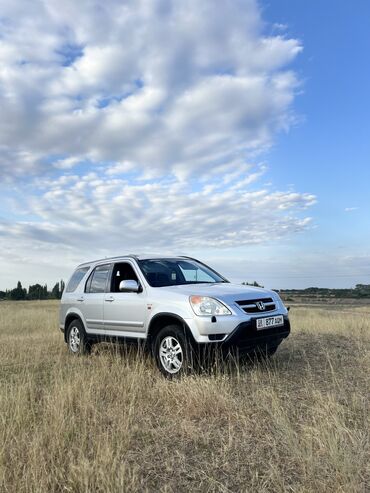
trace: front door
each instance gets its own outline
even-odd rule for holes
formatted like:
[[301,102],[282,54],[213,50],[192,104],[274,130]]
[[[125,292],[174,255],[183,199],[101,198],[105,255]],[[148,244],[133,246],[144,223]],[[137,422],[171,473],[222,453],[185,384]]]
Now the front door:
[[119,285],[122,280],[134,280],[141,285],[139,275],[135,267],[130,261],[118,263],[114,265],[111,278],[110,287],[105,296],[104,303],[104,324],[105,334],[111,336],[115,336],[139,338],[145,337],[145,328],[148,309],[147,306],[147,300],[145,288],[139,293],[133,292],[119,292]]

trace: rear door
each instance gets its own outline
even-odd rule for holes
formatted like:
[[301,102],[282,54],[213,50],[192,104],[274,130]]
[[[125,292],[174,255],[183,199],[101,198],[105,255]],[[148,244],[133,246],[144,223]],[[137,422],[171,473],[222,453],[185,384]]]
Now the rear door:
[[[129,261],[115,263],[112,269],[111,279],[109,290],[106,294],[104,302],[104,321],[105,335],[114,336],[141,338],[145,336],[145,331],[148,308],[146,291],[140,278],[140,275],[135,265]],[[141,292],[119,292],[119,285],[122,280],[135,280],[141,287]]]
[[87,332],[94,334],[104,334],[104,301],[109,279],[110,278],[111,264],[98,265],[94,270],[93,270],[86,283],[85,292],[83,296],[83,309],[87,328]]

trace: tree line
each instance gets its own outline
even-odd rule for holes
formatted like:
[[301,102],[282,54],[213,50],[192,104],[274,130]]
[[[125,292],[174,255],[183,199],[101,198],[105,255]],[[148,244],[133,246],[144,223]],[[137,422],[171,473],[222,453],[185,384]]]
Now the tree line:
[[65,285],[64,281],[62,280],[55,284],[51,291],[48,290],[47,284],[43,285],[39,284],[29,285],[28,290],[25,288],[23,288],[22,284],[19,280],[16,287],[10,290],[2,291],[0,289],[0,299],[7,300],[35,300],[56,299],[60,299],[62,295]]
[[288,289],[280,290],[280,293],[287,295],[285,296],[294,295],[313,297],[340,298],[370,298],[370,285],[366,284],[356,284],[355,288],[325,288],[311,287],[303,289]]

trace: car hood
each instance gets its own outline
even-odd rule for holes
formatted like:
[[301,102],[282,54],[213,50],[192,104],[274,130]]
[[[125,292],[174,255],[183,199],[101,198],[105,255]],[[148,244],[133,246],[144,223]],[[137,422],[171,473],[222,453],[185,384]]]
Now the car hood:
[[275,293],[267,289],[250,286],[241,285],[229,283],[207,283],[205,284],[192,284],[171,286],[159,288],[162,292],[165,291],[175,294],[190,296],[192,295],[207,296],[230,301],[246,300],[251,299],[262,298],[267,296],[274,297]]

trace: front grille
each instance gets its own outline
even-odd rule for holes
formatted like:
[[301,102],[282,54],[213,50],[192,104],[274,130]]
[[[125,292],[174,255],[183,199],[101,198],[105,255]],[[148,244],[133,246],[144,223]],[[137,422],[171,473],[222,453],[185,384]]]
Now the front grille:
[[[249,313],[263,313],[272,311],[276,309],[276,307],[275,303],[272,298],[259,298],[261,299],[256,299],[236,301],[237,304],[242,308],[244,312]],[[261,303],[262,302],[264,306],[263,310],[262,308],[261,310],[257,305],[257,303]]]

